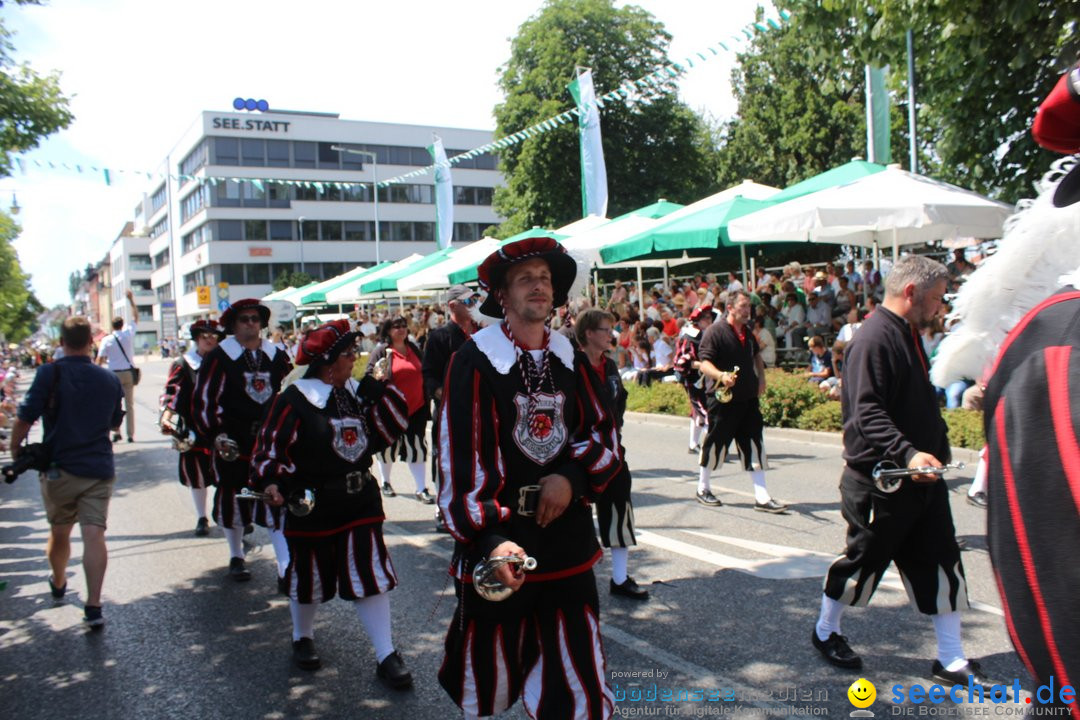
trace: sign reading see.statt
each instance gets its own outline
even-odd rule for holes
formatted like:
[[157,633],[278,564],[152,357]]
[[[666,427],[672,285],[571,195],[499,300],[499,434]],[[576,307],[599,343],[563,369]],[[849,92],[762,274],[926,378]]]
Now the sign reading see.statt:
[[212,119],[212,127],[215,129],[265,131],[287,133],[291,122],[247,118],[229,117],[216,117]]

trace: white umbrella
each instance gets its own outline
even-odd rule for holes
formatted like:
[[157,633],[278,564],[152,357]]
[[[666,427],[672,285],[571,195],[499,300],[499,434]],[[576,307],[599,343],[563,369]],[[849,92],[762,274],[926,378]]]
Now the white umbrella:
[[424,269],[398,281],[398,290],[405,293],[421,290],[430,290],[446,288],[450,286],[449,275],[453,273],[481,262],[499,246],[500,241],[494,238],[483,238],[458,249],[442,262]]
[[326,302],[321,304],[333,305],[337,304],[341,305],[354,303],[361,299],[360,288],[361,284],[375,280],[384,275],[397,271],[406,265],[411,264],[422,258],[422,255],[414,253],[403,259],[367,274],[353,282],[349,282],[326,293]]
[[727,225],[732,242],[751,243],[804,241],[876,247],[891,244],[896,255],[899,246],[920,244],[959,237],[996,238],[1002,236],[1004,220],[1013,212],[1012,206],[992,200],[969,190],[905,171],[896,166],[890,166],[885,170],[842,185],[812,193],[736,219]]

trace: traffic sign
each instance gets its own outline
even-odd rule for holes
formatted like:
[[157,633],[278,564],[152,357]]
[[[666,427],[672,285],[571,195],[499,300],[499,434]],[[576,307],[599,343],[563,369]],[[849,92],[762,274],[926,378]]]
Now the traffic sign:
[[228,299],[222,299],[218,301],[218,309],[220,312],[224,312],[230,307],[230,303]]
[[211,288],[208,286],[197,286],[196,289],[198,306],[203,307],[209,307],[211,304]]

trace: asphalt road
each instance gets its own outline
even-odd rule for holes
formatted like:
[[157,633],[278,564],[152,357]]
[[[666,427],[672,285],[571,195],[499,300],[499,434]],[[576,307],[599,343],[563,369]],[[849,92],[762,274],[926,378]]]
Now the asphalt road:
[[[44,550],[48,530],[34,476],[0,488],[0,596],[0,706],[7,717],[26,719],[68,715],[80,718],[444,718],[458,715],[436,681],[444,633],[455,606],[446,576],[452,543],[433,531],[432,508],[412,500],[406,467],[393,469],[399,497],[386,501],[386,538],[401,585],[391,595],[395,642],[417,678],[414,691],[388,691],[374,678],[375,660],[362,627],[348,603],[337,600],[319,609],[315,639],[325,667],[313,674],[291,665],[288,601],[276,595],[273,555],[260,528],[248,555],[254,581],[239,585],[226,577],[227,546],[218,528],[207,538],[195,538],[190,495],[176,480],[176,455],[155,431],[156,399],[165,379],[166,362],[148,361],[136,394],[137,442],[116,444],[118,481],[109,517],[110,563],[104,587],[106,630],[91,634],[80,625],[84,581],[76,541],[69,576],[69,600],[57,606],[49,598]],[[630,571],[652,594],[647,604],[611,597],[606,592],[610,569],[607,559],[597,566],[608,667],[621,715],[705,716],[792,713],[845,716],[853,709],[845,693],[858,675],[832,668],[820,659],[808,639],[818,612],[823,572],[844,544],[839,505],[840,450],[835,440],[779,431],[767,433],[770,491],[793,506],[788,516],[755,513],[749,478],[730,461],[714,481],[714,491],[725,503],[718,509],[695,503],[696,460],[687,454],[685,421],[636,416],[628,420],[624,439],[633,474],[639,545],[630,552]],[[893,685],[931,684],[927,677],[936,650],[932,624],[909,606],[898,576],[889,574],[869,608],[848,610],[843,630],[864,660],[864,676],[878,687],[877,716],[897,714],[889,701]],[[968,543],[964,561],[973,610],[964,615],[965,649],[996,681],[1032,685],[1008,640],[986,550],[984,513],[963,501],[974,465],[948,478],[958,535]],[[503,716],[525,717],[519,705]]]

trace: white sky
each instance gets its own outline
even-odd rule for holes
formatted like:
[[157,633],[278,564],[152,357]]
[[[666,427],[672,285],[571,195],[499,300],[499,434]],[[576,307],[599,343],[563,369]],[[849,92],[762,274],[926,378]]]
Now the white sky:
[[[53,0],[47,7],[4,5],[2,13],[9,30],[14,31],[15,61],[28,61],[39,73],[57,69],[76,118],[68,129],[50,138],[27,156],[32,160],[153,171],[201,110],[229,110],[234,97],[266,98],[272,107],[335,112],[348,119],[493,129],[492,108],[502,99],[496,87],[497,69],[509,57],[509,41],[521,23],[539,11],[540,0],[441,0],[375,1],[187,0],[183,3],[136,0]],[[6,207],[17,192],[23,234],[15,244],[40,300],[47,306],[69,302],[68,274],[102,258],[148,186],[114,172],[108,187],[100,174],[39,170],[30,165],[26,174],[0,179],[0,202]],[[640,0],[635,3],[653,14],[673,37],[670,56],[677,61],[734,34],[753,20],[755,7],[769,0]],[[734,56],[722,55],[692,68],[679,84],[682,97],[693,108],[723,119],[735,111],[728,84]]]

